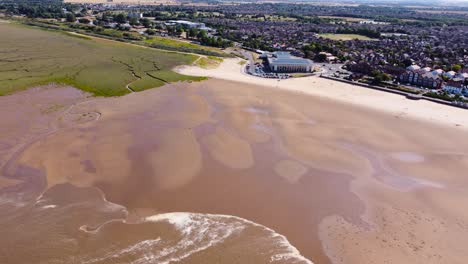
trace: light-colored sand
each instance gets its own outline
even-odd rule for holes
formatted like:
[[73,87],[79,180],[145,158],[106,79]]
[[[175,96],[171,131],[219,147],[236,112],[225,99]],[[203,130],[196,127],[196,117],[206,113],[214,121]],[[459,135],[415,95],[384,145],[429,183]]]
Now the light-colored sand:
[[[159,212],[197,212],[235,215],[267,226],[286,236],[290,242],[315,263],[423,263],[428,264],[463,263],[468,256],[461,246],[468,244],[468,180],[465,174],[468,169],[468,144],[465,130],[407,118],[400,118],[381,111],[315,96],[241,82],[233,82],[214,78],[207,81],[195,83],[180,83],[116,98],[100,98],[74,107],[72,113],[102,113],[96,122],[78,122],[32,144],[12,160],[17,164],[41,171],[46,175],[49,186],[63,182],[84,186],[96,186],[102,189],[109,201],[124,205],[130,208],[152,208]],[[36,127],[39,122],[32,115],[0,119],[0,124],[16,127],[23,123]],[[12,104],[0,104],[6,114],[19,106]],[[6,137],[20,136],[7,130],[0,130]],[[28,96],[29,105],[36,105],[35,96]],[[41,112],[42,107],[30,112]],[[386,98],[386,93],[377,93]]]
[[12,179],[11,179],[3,177],[0,177],[0,188],[11,186],[16,184],[20,182]]
[[250,145],[247,141],[240,138],[227,131],[223,127],[218,127],[215,132],[208,135],[203,139],[208,148],[212,157],[216,160],[220,162],[229,167],[236,169],[243,169],[251,167],[254,163],[251,150]]
[[[381,204],[375,211],[374,221],[376,221],[376,226],[368,229],[354,225],[339,216],[331,216],[326,218],[320,226],[321,237],[324,242],[324,247],[334,264],[357,263],[363,264],[378,263],[412,263],[416,264],[439,263],[461,264],[466,263],[466,255],[462,252],[466,251],[466,246],[459,241],[466,241],[466,224],[452,219],[442,219],[430,213],[419,210],[404,210]],[[463,255],[442,253],[447,251],[459,252]]]
[[164,190],[169,189],[173,189],[187,184],[199,173],[202,167],[202,159],[200,147],[192,131],[188,130],[172,129],[162,130],[160,136],[160,144],[156,149],[156,150],[150,153],[148,162],[151,164],[155,178],[156,183],[159,188]]
[[299,181],[303,175],[307,173],[308,168],[304,166],[300,163],[296,161],[292,160],[282,160],[275,165],[275,172],[286,180],[290,183],[295,183]]
[[236,58],[234,59],[225,59],[218,68],[212,69],[204,69],[194,66],[187,66],[179,67],[177,71],[184,74],[198,76],[204,76],[265,86],[300,92],[344,102],[367,107],[388,112],[400,118],[414,118],[446,125],[455,126],[468,129],[468,110],[438,104],[423,100],[417,101],[409,100],[402,96],[385,92],[379,91],[321,78],[317,76],[298,78],[284,80],[268,79],[251,76],[242,72],[240,63],[241,59]]

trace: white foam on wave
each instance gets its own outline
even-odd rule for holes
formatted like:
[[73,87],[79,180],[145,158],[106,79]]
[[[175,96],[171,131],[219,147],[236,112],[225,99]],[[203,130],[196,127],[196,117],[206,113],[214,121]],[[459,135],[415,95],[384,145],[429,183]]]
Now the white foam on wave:
[[190,224],[192,220],[190,214],[188,213],[167,213],[163,214],[155,215],[145,218],[145,220],[151,222],[155,222],[166,221],[176,226],[178,230],[185,233],[189,230],[185,230],[185,229],[189,223]]
[[226,216],[231,217],[245,222],[257,227],[261,228],[267,231],[271,234],[271,238],[277,239],[276,245],[280,247],[275,250],[281,250],[284,252],[274,254],[270,259],[270,262],[273,263],[279,261],[294,261],[294,263],[302,263],[313,264],[313,262],[301,255],[298,249],[293,246],[287,239],[285,236],[278,233],[272,229],[254,222],[241,218],[233,216]]
[[13,206],[17,208],[26,206],[28,204],[20,199],[18,199],[14,198],[5,196],[0,196],[0,206],[6,205],[9,206]]
[[[280,261],[287,261],[289,262],[294,261],[294,263],[304,263],[313,264],[312,261],[311,261],[300,254],[299,250],[290,244],[286,237],[277,233],[273,233],[273,238],[278,238],[277,244],[284,252],[273,254],[275,255],[271,256],[270,261],[272,263]],[[268,228],[266,229],[268,229],[273,232],[275,232],[274,231]]]
[[258,107],[254,107],[253,106],[245,108],[245,111],[250,113],[263,115],[267,115],[270,113],[266,110]]
[[[228,228],[227,236],[225,236],[221,239],[211,241],[205,246],[199,248],[194,252],[187,252],[183,258],[187,257],[194,253],[205,249],[211,246],[219,243],[232,234],[239,232],[246,228],[249,225],[260,228],[271,234],[270,238],[274,239],[277,248],[274,250],[281,251],[271,256],[270,262],[285,261],[290,261],[313,264],[311,261],[301,255],[299,251],[293,246],[290,243],[285,236],[277,233],[273,230],[269,228],[254,222],[234,216],[226,215],[203,214],[185,213],[169,213],[146,217],[147,221],[157,222],[162,221],[166,221],[172,224],[181,232],[185,234],[190,234],[194,219],[206,219],[202,221],[208,221],[218,220],[217,223],[230,223],[230,225],[222,224],[223,228]],[[204,225],[203,232],[212,231]],[[174,261],[180,260],[182,259],[174,259]],[[236,226],[232,224],[236,222]],[[200,230],[196,230],[196,232],[200,232]]]
[[218,215],[211,215],[188,213],[177,213],[168,213],[156,215],[145,218],[147,222],[167,222],[173,225],[182,235],[181,239],[174,245],[163,249],[151,255],[145,255],[143,259],[134,262],[134,264],[153,262],[164,264],[182,260],[195,253],[199,252],[223,242],[227,238],[234,234],[241,232],[246,226],[241,222],[233,222],[219,221]]
[[[86,261],[82,261],[83,264],[95,263],[99,263],[103,261],[123,257],[126,255],[132,255],[138,253],[142,253],[144,259],[146,255],[151,254],[151,253],[155,246],[156,246],[161,242],[161,238],[157,238],[157,239],[148,240],[144,240],[137,243],[121,250],[118,252],[112,252],[102,257]],[[135,262],[130,262],[133,263],[137,263]],[[140,263],[142,262],[137,262]]]
[[196,253],[200,252],[224,242],[229,237],[240,234],[249,227],[259,228],[267,233],[267,237],[260,235],[259,240],[266,241],[274,247],[268,248],[269,252],[263,252],[271,255],[270,260],[271,263],[281,262],[296,263],[305,263],[312,264],[312,262],[301,255],[299,251],[293,246],[289,242],[286,237],[269,228],[248,220],[234,216],[226,215],[204,214],[180,212],[172,212],[145,217],[144,222],[163,223],[169,223],[180,233],[180,237],[170,239],[158,237],[154,239],[141,241],[135,244],[126,247],[122,249],[114,250],[102,257],[84,262],[85,263],[96,263],[104,261],[116,261],[120,258],[124,258],[130,256],[139,256],[130,263],[135,264],[151,263],[166,264],[180,261],[185,259]]
[[46,205],[41,207],[43,209],[52,209],[57,207],[57,205]]
[[111,256],[109,257],[115,258],[126,255],[127,254],[133,254],[136,252],[142,251],[146,252],[150,252],[150,250],[161,242],[161,238],[156,238],[158,239],[148,240],[144,240],[130,246]]

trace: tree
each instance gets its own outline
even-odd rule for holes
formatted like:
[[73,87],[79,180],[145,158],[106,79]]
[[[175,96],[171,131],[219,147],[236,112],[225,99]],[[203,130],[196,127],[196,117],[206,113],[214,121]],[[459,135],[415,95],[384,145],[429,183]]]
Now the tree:
[[169,27],[167,27],[167,31],[169,35],[173,35],[175,31],[175,28],[171,26]]
[[76,21],[76,18],[74,14],[72,13],[67,13],[66,16],[66,21],[71,23]]
[[323,54],[318,54],[315,58],[316,61],[319,62],[323,62],[325,61],[327,57],[326,55],[322,53]]
[[105,22],[109,22],[110,21],[109,18],[109,13],[108,12],[104,12],[102,15],[101,20]]
[[198,29],[194,28],[190,28],[187,35],[188,35],[189,38],[194,38],[196,37],[198,33]]
[[146,28],[150,28],[151,27],[151,23],[149,19],[147,18],[142,18],[144,19],[140,19],[140,23]]
[[204,30],[200,30],[197,35],[197,38],[200,40],[206,38],[207,34]]
[[90,22],[90,20],[85,18],[81,18],[77,21],[79,21],[79,23],[85,24],[89,24]]
[[181,26],[177,26],[176,28],[176,32],[179,37],[184,31],[184,30]]
[[412,65],[413,61],[410,59],[406,59],[402,62],[405,67],[408,67]]
[[456,64],[452,66],[452,70],[456,72],[457,72],[463,67],[461,65],[457,64]]
[[374,78],[373,83],[375,84],[379,84],[384,81],[388,81],[391,80],[391,76],[387,74],[378,72],[376,73],[375,74],[373,70]]
[[126,19],[125,15],[121,14],[119,14],[115,16],[114,19],[115,22],[121,24],[125,24],[127,20]]
[[139,23],[137,18],[133,17],[131,19],[130,17],[129,24],[132,25],[138,25]]

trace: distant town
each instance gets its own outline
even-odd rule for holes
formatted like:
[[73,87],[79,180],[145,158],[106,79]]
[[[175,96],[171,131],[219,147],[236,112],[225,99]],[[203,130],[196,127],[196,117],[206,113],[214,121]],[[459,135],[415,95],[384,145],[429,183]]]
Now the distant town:
[[[36,26],[98,36],[131,42],[161,49],[174,50],[220,57],[239,56],[249,60],[247,73],[267,78],[288,78],[303,73],[315,73],[324,76],[422,95],[458,104],[468,103],[468,9],[463,7],[455,9],[445,8],[395,6],[391,8],[366,5],[333,5],[274,3],[248,3],[236,4],[219,2],[189,3],[174,5],[147,5],[106,3],[94,4],[72,4],[53,1],[26,4],[21,1],[0,1],[0,16]],[[248,55],[245,51],[252,52],[252,58]]]
[[351,264],[468,264],[468,0],[423,1],[419,0],[0,0],[0,264],[127,264],[194,263]]

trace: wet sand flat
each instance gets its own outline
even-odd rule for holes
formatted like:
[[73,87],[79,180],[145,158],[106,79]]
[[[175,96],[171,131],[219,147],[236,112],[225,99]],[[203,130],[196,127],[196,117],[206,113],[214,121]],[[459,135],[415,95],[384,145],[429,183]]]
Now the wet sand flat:
[[2,113],[0,129],[0,186],[5,186],[17,182],[18,179],[4,177],[10,174],[11,161],[15,160],[17,155],[30,145],[48,134],[53,133],[75,122],[77,117],[72,114],[72,108],[74,104],[87,100],[88,94],[71,87],[57,87],[55,84],[42,87],[37,87],[8,96],[1,97],[0,112]]
[[[81,254],[99,247],[99,243],[113,240],[129,246],[116,253],[99,252],[107,257],[79,255],[93,263],[105,263],[125,259],[130,251],[137,254],[165,252],[158,236],[148,237],[148,230],[153,230],[162,240],[177,237],[166,225],[153,224],[167,221],[186,235],[180,241],[190,240],[206,246],[197,249],[186,247],[170,254],[185,263],[221,262],[264,263],[266,258],[279,263],[303,263],[288,246],[287,254],[272,246],[279,236],[268,237],[269,229],[257,229],[259,225],[269,228],[282,235],[304,256],[315,263],[461,263],[468,257],[461,246],[468,242],[468,196],[465,191],[468,183],[464,173],[468,168],[468,147],[465,130],[420,121],[398,118],[392,115],[316,97],[242,83],[212,79],[198,83],[179,83],[118,98],[100,98],[81,103],[73,109],[74,114],[99,113],[100,118],[76,122],[31,144],[13,160],[14,168],[28,168],[47,178],[47,189],[61,190],[65,184],[83,188],[99,188],[108,201],[127,209],[133,222],[145,222],[136,226],[120,223],[105,225],[99,231],[103,240],[96,240],[91,231],[84,237],[73,238],[89,247],[79,247]],[[195,237],[187,228],[192,225],[197,230],[213,230],[204,237]],[[103,209],[100,202],[96,215],[118,209]],[[265,255],[248,247],[254,241]],[[157,263],[168,256],[156,255],[153,260]],[[9,179],[22,172],[18,169],[10,172]],[[57,191],[56,200],[64,199],[63,193]],[[253,223],[226,216],[240,217]],[[204,244],[207,240],[216,241],[212,244]]]

